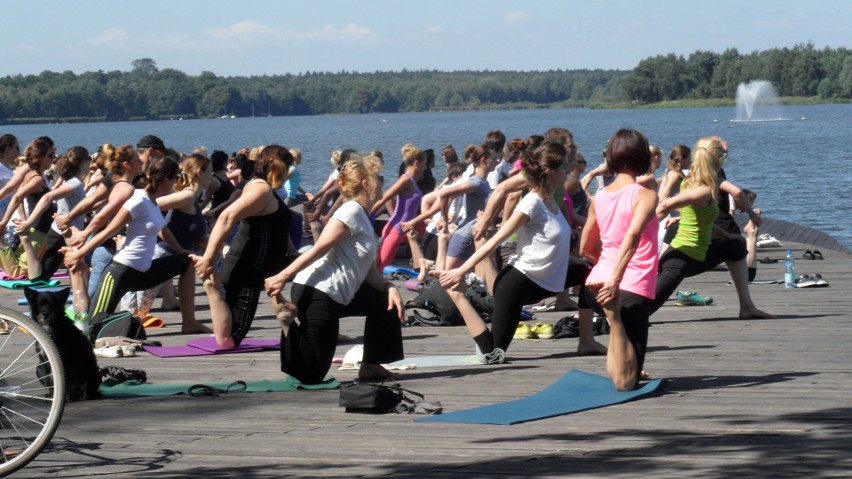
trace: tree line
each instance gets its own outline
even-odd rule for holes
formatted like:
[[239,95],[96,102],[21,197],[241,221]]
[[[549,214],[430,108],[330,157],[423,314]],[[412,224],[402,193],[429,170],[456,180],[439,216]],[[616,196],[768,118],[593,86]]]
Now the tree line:
[[834,99],[852,100],[852,51],[845,48],[817,50],[811,42],[788,48],[775,48],[742,55],[733,47],[720,54],[708,51],[697,51],[686,57],[672,54],[655,56],[642,60],[624,80],[622,85],[625,98],[633,102],[646,103],[686,99],[734,98],[739,84],[757,80],[766,80],[771,82],[780,96],[793,97],[817,97],[825,102]]
[[810,43],[788,48],[774,49],[742,55],[733,47],[720,54],[699,50],[686,57],[670,54],[643,59],[632,71],[614,70],[488,71],[463,71],[447,72],[432,70],[363,73],[349,72],[308,72],[299,74],[223,77],[207,71],[193,77],[173,68],[159,69],[155,61],[148,58],[133,60],[130,71],[62,72],[45,71],[37,75],[11,75],[0,78],[0,122],[28,122],[161,119],[170,118],[207,118],[223,116],[264,116],[402,112],[496,108],[572,107],[625,102],[646,103],[685,99],[733,99],[738,83],[759,79],[771,81],[781,96],[818,97],[823,100],[852,99],[852,53],[846,48],[818,50]]

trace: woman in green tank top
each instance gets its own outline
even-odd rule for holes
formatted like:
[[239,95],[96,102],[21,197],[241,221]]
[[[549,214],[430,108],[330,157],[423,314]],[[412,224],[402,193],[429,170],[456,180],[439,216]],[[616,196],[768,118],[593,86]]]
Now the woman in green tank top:
[[740,306],[739,317],[744,319],[773,317],[771,315],[756,308],[750,296],[748,285],[748,272],[746,260],[747,251],[744,238],[740,235],[733,235],[713,225],[719,213],[718,201],[719,193],[716,174],[727,158],[727,144],[717,137],[699,139],[692,153],[692,165],[689,173],[682,182],[679,194],[661,202],[657,209],[658,217],[663,218],[673,209],[680,209],[680,223],[678,231],[671,243],[671,248],[662,255],[656,289],[656,297],[652,304],[652,311],[658,309],[677,288],[684,278],[694,276],[709,270],[722,262],[726,262],[737,291]]

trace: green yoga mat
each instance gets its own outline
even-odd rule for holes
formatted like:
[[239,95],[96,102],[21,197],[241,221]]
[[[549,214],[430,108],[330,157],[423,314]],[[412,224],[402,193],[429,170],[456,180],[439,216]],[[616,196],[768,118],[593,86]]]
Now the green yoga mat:
[[[662,385],[662,379],[653,380],[632,391],[620,392],[616,390],[609,378],[577,370],[572,370],[543,390],[525,398],[417,419],[416,422],[438,422],[509,425],[547,418],[622,403],[648,395],[657,390]],[[499,393],[499,388],[494,388],[495,394]]]
[[[198,384],[202,384],[218,389],[226,389],[234,382],[230,381],[195,383],[136,383],[131,381],[110,386],[102,384],[99,391],[106,398],[153,396],[165,396],[187,394],[189,389]],[[247,389],[243,392],[274,392],[304,390],[336,389],[340,386],[339,382],[331,377],[327,377],[322,383],[307,385],[289,376],[281,379],[269,380],[246,381]]]
[[60,281],[58,280],[53,279],[46,281],[40,280],[36,281],[24,280],[0,280],[0,287],[11,289],[22,289],[27,286],[35,288],[54,287],[60,285]]

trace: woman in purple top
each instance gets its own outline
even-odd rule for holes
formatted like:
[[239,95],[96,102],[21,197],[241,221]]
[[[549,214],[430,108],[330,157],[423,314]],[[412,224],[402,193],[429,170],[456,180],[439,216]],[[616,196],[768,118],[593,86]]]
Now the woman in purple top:
[[[406,144],[402,149],[403,160],[406,167],[405,171],[393,185],[387,190],[379,201],[375,203],[370,212],[371,216],[377,213],[387,202],[396,197],[395,207],[392,215],[383,230],[380,250],[376,260],[377,268],[380,272],[392,262],[401,243],[406,240],[406,234],[401,227],[401,223],[408,221],[417,216],[423,194],[416,183],[422,174],[426,166],[426,158],[423,152],[412,144]],[[423,224],[420,223],[417,230],[418,235],[423,233]]]

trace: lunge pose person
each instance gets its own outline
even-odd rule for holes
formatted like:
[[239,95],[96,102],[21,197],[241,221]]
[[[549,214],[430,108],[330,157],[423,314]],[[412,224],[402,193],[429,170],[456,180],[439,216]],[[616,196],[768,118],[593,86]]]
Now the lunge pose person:
[[366,316],[364,331],[364,354],[358,377],[365,379],[381,379],[395,376],[381,365],[403,359],[401,327],[404,309],[399,291],[375,269],[376,239],[368,214],[378,195],[375,176],[362,159],[353,159],[343,165],[338,178],[339,190],[345,201],[328,222],[312,249],[300,256],[289,266],[265,281],[266,292],[273,297],[278,297],[287,283],[292,281],[291,298],[298,308],[298,323],[293,323],[283,332],[281,353],[282,371],[305,383],[317,383],[323,380],[331,365],[338,339],[339,319],[346,316]]
[[[288,234],[292,216],[292,212],[274,191],[282,185],[286,172],[294,160],[288,149],[279,145],[270,145],[263,149],[256,162],[253,179],[246,184],[241,195],[221,213],[210,235],[204,254],[199,257],[193,257],[196,273],[204,282],[205,289],[210,299],[211,313],[216,341],[222,347],[230,348],[238,346],[248,333],[256,312],[264,278],[284,268],[292,258],[293,247]],[[226,255],[221,280],[225,293],[223,298],[218,287],[219,279],[214,276],[215,260],[232,228],[239,223],[239,229]]]
[[[553,190],[562,185],[568,172],[565,147],[556,143],[545,143],[533,151],[522,154],[522,166],[530,192],[521,199],[511,216],[487,242],[457,268],[436,272],[462,316],[476,344],[480,361],[487,363],[502,363],[507,349],[518,326],[523,306],[554,295],[563,290],[568,269],[571,229],[553,197]],[[491,331],[463,294],[464,276],[481,261],[488,261],[492,251],[517,232],[517,253],[510,258],[495,280],[494,289],[495,304]]]
[[647,345],[651,301],[654,297],[658,259],[657,237],[658,221],[654,213],[657,203],[657,193],[637,183],[637,177],[646,173],[649,169],[651,158],[647,139],[638,131],[631,129],[621,129],[614,134],[606,148],[606,162],[615,179],[595,194],[581,238],[580,253],[595,263],[580,293],[579,308],[591,308],[606,315],[610,325],[610,337],[607,355],[607,370],[617,390],[633,390],[640,377]]
[[752,301],[749,290],[749,275],[746,258],[748,253],[743,236],[721,229],[716,222],[719,212],[720,191],[717,179],[717,174],[727,157],[727,151],[722,141],[716,137],[700,139],[692,152],[692,164],[689,173],[684,180],[679,194],[661,202],[657,208],[657,215],[662,218],[675,209],[680,208],[680,220],[678,230],[667,251],[660,258],[659,277],[657,281],[655,298],[651,307],[652,311],[658,309],[677,288],[684,278],[700,274],[723,262],[727,264],[737,292],[740,307],[739,314],[740,319],[771,318],[771,314],[759,310]]

